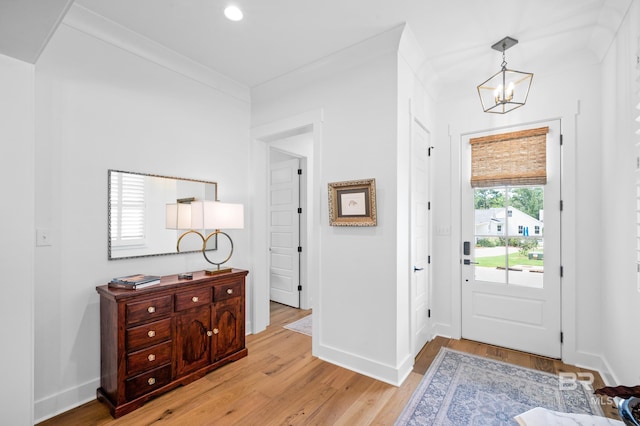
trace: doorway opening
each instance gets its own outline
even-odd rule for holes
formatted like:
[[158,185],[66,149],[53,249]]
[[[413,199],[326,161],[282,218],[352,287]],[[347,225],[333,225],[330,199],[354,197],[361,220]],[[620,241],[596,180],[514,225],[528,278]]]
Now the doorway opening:
[[[306,199],[305,182],[306,157],[295,156],[272,145],[269,152],[269,190],[268,199],[269,211],[268,215],[269,237],[269,296],[271,301],[297,308],[302,308],[302,292],[304,288],[307,267],[302,232],[306,223]],[[288,139],[287,143],[299,144],[303,145],[309,142],[309,134],[303,134]],[[273,145],[283,146],[285,141],[279,141]]]
[[[248,308],[252,313],[248,326],[252,333],[258,333],[266,329],[270,322],[270,262],[269,249],[270,245],[269,224],[269,174],[270,154],[273,149],[300,159],[304,171],[301,189],[304,212],[300,235],[302,246],[300,309],[318,308],[321,304],[317,297],[319,284],[322,278],[321,263],[321,233],[320,212],[321,188],[317,185],[320,180],[323,111],[320,109],[285,118],[252,128],[251,135],[251,162],[253,203],[250,214],[251,220],[251,269]],[[313,333],[312,340],[313,348],[318,345],[316,328],[322,323],[322,309],[314,309]]]

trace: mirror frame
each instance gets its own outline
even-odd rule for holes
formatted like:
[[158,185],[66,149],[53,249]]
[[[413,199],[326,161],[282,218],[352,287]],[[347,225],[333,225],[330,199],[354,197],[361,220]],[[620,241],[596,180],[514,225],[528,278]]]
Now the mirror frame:
[[[111,176],[112,172],[139,175],[147,177],[152,177],[176,180],[215,185],[215,201],[219,201],[218,196],[218,183],[213,181],[209,181],[171,176],[162,175],[147,173],[135,172],[113,169],[108,169],[107,178],[108,191],[107,194],[107,226],[108,248],[108,260],[118,260],[162,256],[193,253],[200,253],[202,250],[195,250],[179,251],[163,253],[156,253],[128,256],[116,257],[112,257],[111,230]],[[212,239],[214,240],[211,248],[207,248],[207,251],[217,250],[217,239]]]

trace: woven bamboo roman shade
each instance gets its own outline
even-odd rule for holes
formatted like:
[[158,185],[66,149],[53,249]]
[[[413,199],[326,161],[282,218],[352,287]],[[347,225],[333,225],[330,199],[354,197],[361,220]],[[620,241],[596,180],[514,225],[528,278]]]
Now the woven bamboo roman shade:
[[472,150],[472,160],[471,187],[483,187],[525,185],[544,185],[546,181],[546,136],[548,132],[548,127],[539,128],[469,139]]

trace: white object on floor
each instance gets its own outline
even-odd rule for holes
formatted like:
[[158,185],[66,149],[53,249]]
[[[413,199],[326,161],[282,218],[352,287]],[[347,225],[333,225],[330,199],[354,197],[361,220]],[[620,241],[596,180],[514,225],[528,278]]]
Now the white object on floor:
[[567,425],[578,426],[624,426],[624,423],[620,421],[603,417],[584,414],[573,414],[554,411],[539,407],[537,407],[515,417],[515,420],[522,426],[563,426]]
[[294,322],[284,326],[284,328],[304,334],[311,336],[312,334],[312,315],[310,314],[305,317]]

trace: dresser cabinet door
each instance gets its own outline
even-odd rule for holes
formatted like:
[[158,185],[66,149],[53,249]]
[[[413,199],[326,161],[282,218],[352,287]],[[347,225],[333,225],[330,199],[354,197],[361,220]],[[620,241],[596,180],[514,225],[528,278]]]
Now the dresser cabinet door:
[[243,328],[244,318],[241,303],[242,299],[239,296],[222,302],[218,302],[214,304],[213,319],[214,333],[212,337],[212,354],[213,360],[218,360],[232,353],[242,349],[244,346],[244,326]]
[[211,325],[211,310],[209,305],[183,312],[176,316],[176,374],[178,377],[206,366],[210,363],[209,353],[212,332]]

